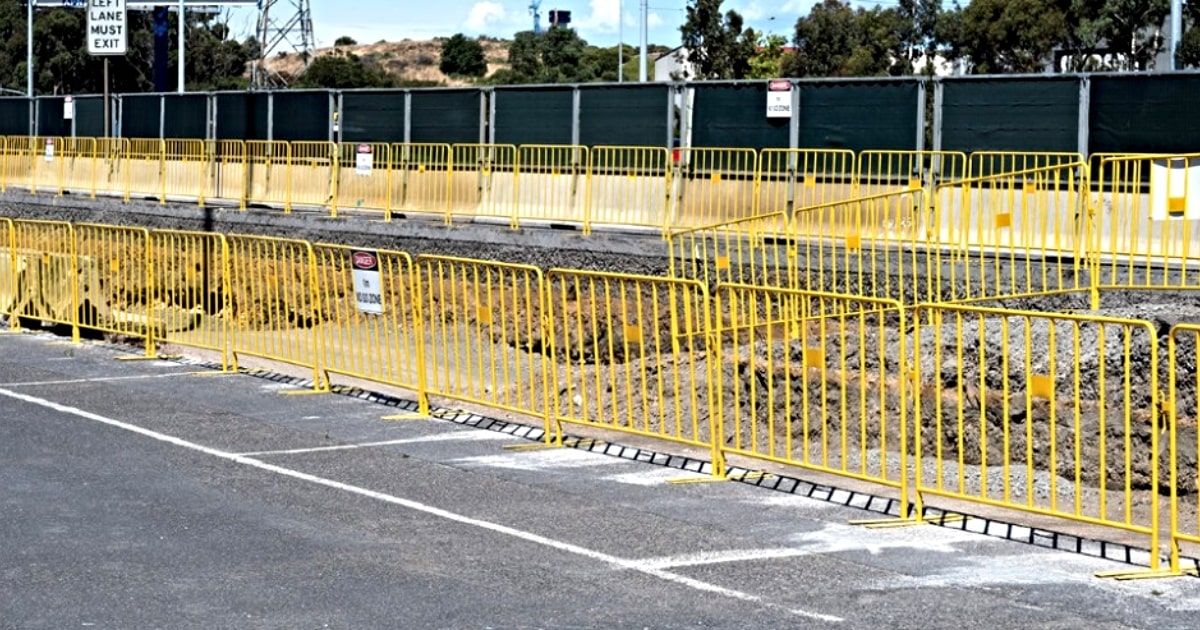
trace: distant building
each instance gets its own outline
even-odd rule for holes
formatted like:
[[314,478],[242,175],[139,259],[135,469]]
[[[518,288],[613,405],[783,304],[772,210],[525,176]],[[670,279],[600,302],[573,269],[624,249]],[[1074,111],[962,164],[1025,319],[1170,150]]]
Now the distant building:
[[694,79],[696,75],[694,65],[688,60],[689,54],[687,49],[681,46],[660,55],[654,59],[654,65],[653,82],[665,82]]

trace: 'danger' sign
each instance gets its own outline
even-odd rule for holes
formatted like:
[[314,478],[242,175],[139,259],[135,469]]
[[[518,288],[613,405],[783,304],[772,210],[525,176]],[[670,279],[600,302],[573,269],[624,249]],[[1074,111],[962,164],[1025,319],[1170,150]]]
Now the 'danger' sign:
[[87,9],[87,42],[89,55],[124,55],[127,51],[127,9],[125,0],[88,0]]

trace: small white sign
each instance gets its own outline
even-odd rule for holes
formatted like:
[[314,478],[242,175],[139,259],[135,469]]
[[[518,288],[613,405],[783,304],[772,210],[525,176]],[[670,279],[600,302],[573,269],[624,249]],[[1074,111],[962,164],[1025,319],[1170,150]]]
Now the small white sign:
[[371,175],[373,168],[373,154],[371,145],[367,144],[361,144],[357,147],[355,172],[359,175],[367,176]]
[[87,11],[87,40],[88,54],[96,56],[123,55],[127,53],[128,36],[127,29],[127,9],[125,0],[88,0]]
[[48,162],[53,162],[54,158],[55,151],[54,140],[48,137],[45,141],[44,159]]
[[768,83],[766,115],[769,118],[791,118],[792,114],[792,84],[788,81],[775,80]]
[[74,118],[75,110],[75,105],[72,97],[67,95],[64,99],[63,116],[65,120],[70,120]]
[[379,262],[377,253],[369,250],[351,250],[351,261],[353,282],[357,307],[360,312],[371,314],[380,314],[384,313],[382,285]]

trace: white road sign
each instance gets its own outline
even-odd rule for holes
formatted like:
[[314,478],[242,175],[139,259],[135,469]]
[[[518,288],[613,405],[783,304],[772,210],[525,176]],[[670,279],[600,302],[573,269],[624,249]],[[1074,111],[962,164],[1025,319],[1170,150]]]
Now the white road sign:
[[127,9],[125,0],[88,0],[87,11],[87,42],[89,54],[98,56],[111,55],[125,55],[127,51]]

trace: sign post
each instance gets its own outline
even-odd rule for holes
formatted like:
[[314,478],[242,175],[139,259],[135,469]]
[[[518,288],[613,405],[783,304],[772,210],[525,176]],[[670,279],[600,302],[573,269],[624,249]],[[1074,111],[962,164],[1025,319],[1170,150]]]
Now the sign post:
[[104,57],[104,88],[103,92],[104,110],[104,134],[106,138],[111,136],[110,128],[111,122],[110,107],[109,56],[121,56],[127,53],[128,40],[127,23],[127,9],[125,0],[88,0],[87,11],[87,45],[89,55]]

